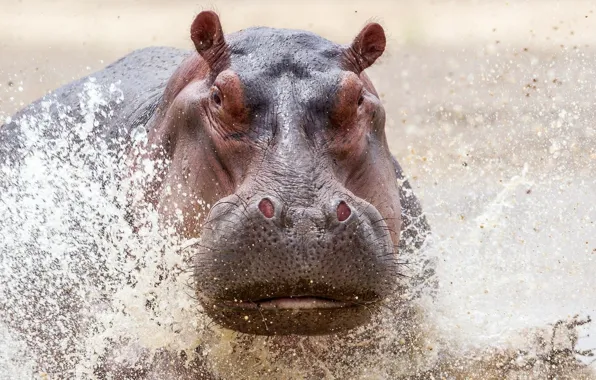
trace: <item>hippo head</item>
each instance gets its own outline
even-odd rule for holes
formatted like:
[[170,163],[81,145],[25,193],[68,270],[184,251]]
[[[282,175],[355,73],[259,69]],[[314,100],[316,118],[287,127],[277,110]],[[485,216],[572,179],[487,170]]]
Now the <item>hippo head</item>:
[[253,27],[224,37],[218,16],[208,11],[198,14],[190,29],[196,51],[182,63],[170,80],[150,126],[149,141],[151,159],[166,161],[147,197],[184,238],[200,238],[194,258],[195,292],[206,313],[219,325],[244,333],[268,335],[316,335],[337,333],[365,324],[391,294],[395,296],[400,269],[397,248],[401,224],[399,192],[394,166],[384,133],[385,113],[375,89],[363,71],[384,52],[386,40],[381,25],[368,23],[349,46],[338,45],[309,32]]

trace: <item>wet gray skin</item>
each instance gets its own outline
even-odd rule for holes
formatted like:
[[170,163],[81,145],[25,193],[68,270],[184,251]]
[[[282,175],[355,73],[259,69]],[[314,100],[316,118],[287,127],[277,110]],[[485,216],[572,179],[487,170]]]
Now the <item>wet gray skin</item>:
[[[262,28],[252,28],[224,37],[218,17],[212,12],[201,12],[190,30],[197,50],[190,54],[174,49],[147,49],[133,53],[93,76],[101,86],[119,82],[125,102],[107,105],[112,114],[95,127],[93,134],[104,136],[114,153],[122,155],[123,141],[130,143],[131,127],[144,124],[148,132],[148,153],[141,157],[170,162],[146,188],[146,199],[159,209],[165,223],[172,223],[183,238],[200,238],[193,265],[196,296],[207,314],[220,325],[244,333],[270,335],[315,335],[339,333],[367,323],[386,299],[399,297],[404,254],[419,249],[429,230],[418,201],[386,144],[384,109],[372,85],[363,71],[381,55],[386,45],[382,27],[369,23],[349,46],[342,46],[305,31]],[[24,143],[17,122],[0,127],[0,160],[18,162],[17,148]],[[80,118],[77,95],[83,86],[84,79],[56,91],[50,97],[72,107],[73,123]],[[15,116],[14,121],[39,111],[39,101]],[[175,222],[170,214],[173,203],[185,218]],[[199,209],[196,200],[200,199],[210,207]],[[186,195],[166,190],[180,187]]]

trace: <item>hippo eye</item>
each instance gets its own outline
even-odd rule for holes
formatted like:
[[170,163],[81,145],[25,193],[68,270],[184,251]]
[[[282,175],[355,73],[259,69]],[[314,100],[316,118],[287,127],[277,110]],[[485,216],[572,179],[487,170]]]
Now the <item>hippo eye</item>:
[[211,98],[214,103],[218,106],[221,106],[222,101],[220,93],[220,90],[216,87],[214,87],[211,94]]
[[358,106],[361,106],[364,100],[364,94],[362,93],[359,97],[358,102]]

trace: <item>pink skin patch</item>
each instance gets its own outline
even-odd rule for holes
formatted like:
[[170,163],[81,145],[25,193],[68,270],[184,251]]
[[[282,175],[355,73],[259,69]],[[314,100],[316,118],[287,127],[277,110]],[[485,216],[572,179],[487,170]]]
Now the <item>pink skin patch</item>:
[[351,214],[351,210],[349,206],[343,201],[341,201],[338,206],[337,209],[337,217],[340,222],[342,222],[348,219]]
[[263,198],[259,203],[258,207],[262,214],[267,218],[271,218],[274,216],[275,210],[273,203],[267,198]]
[[299,297],[283,297],[262,301],[249,302],[223,301],[226,306],[238,308],[271,310],[288,309],[298,310],[303,309],[335,309],[353,306],[351,303],[325,299],[316,297],[304,296]]

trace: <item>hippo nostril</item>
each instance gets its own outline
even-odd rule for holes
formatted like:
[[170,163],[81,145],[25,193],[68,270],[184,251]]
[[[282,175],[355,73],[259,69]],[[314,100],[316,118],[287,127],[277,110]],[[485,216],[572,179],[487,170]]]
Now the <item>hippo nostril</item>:
[[274,206],[271,200],[267,198],[264,198],[259,202],[258,207],[262,214],[267,218],[271,218],[274,216],[275,210]]
[[337,217],[340,222],[342,222],[348,219],[351,214],[351,210],[349,206],[343,201],[341,201],[338,206],[337,209]]

